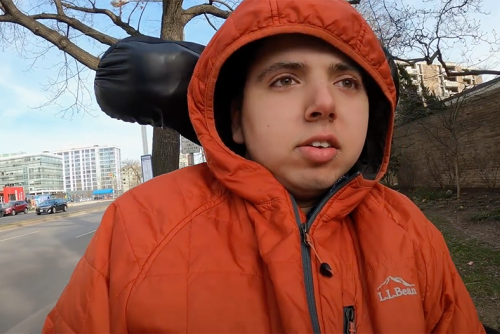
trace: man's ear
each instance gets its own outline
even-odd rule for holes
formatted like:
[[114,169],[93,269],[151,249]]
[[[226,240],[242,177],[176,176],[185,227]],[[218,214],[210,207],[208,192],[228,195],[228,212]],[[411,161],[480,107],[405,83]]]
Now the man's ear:
[[234,142],[238,144],[244,144],[245,140],[244,139],[242,123],[242,108],[241,104],[240,99],[234,99],[231,104],[231,123],[232,137]]

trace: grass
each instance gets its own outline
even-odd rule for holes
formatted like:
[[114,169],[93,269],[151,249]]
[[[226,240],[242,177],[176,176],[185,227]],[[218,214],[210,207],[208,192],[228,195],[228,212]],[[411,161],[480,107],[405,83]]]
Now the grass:
[[500,222],[500,208],[498,208],[485,213],[479,213],[474,215],[469,218],[472,222],[478,222],[491,221]]
[[[444,235],[455,264],[475,304],[482,322],[491,327],[500,330],[500,251],[491,245],[469,238],[461,231],[455,228],[443,218],[439,217],[428,217]],[[500,214],[500,210],[496,209],[493,215],[499,219]],[[488,218],[490,221],[492,213],[490,211]],[[478,215],[476,219],[483,218]],[[468,264],[473,261],[472,265]]]
[[428,201],[430,201],[449,198],[456,196],[456,193],[454,196],[454,192],[448,192],[447,194],[447,190],[439,189],[419,189],[421,188],[413,190],[407,194],[413,198],[424,199]]

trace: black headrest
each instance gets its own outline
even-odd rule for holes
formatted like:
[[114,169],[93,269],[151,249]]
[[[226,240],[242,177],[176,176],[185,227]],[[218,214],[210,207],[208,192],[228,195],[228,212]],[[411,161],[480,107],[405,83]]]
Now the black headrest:
[[[184,137],[195,143],[200,144],[189,118],[187,102],[187,91],[196,64],[205,46],[191,42],[179,41],[172,41],[146,36],[134,36],[122,39],[108,49],[102,57],[96,73],[94,88],[98,105],[110,117],[124,121],[157,127],[168,127],[174,129]],[[393,58],[388,51],[384,48],[396,89],[399,98],[399,77],[398,70]]]

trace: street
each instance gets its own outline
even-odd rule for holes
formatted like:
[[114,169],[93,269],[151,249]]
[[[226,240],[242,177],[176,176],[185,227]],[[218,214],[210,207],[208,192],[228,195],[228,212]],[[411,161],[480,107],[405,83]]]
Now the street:
[[[81,204],[80,203],[76,204],[70,203],[69,202],[68,213],[80,212],[79,211],[94,209],[101,207],[107,207],[110,201],[94,201],[90,202],[85,202]],[[43,215],[38,216],[34,211],[31,211],[27,214],[19,213],[15,216],[5,216],[0,219],[0,226],[8,224],[16,223],[32,219],[42,218],[47,216]],[[59,215],[66,214],[62,212],[57,212],[55,218]]]
[[[83,254],[104,213],[104,209],[101,211],[78,216],[57,219],[57,213],[52,221],[5,231],[0,230],[0,333],[40,333],[47,313],[51,310],[68,281],[76,264]],[[75,210],[90,209],[89,204],[74,208]],[[4,220],[17,217],[5,217],[0,220]],[[37,216],[33,214],[23,215],[22,216]]]

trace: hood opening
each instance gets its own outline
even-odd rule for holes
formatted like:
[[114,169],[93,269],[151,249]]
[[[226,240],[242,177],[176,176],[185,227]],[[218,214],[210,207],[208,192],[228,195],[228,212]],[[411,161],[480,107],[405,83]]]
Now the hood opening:
[[261,44],[262,40],[258,40],[245,45],[239,49],[229,57],[221,68],[216,85],[214,96],[214,115],[217,131],[223,143],[233,152],[243,157],[245,156],[246,150],[245,145],[235,143],[232,138],[231,121],[231,107],[234,100],[243,101],[243,91],[249,69],[258,51]]
[[[216,129],[224,145],[236,154],[244,158],[246,150],[245,145],[235,143],[232,138],[231,121],[231,106],[234,100],[240,101],[244,98],[243,91],[249,68],[255,58],[263,39],[261,39],[245,45],[233,53],[222,66],[217,79],[214,95],[214,114]],[[387,134],[391,124],[391,103],[374,79],[359,65],[368,96],[369,104],[369,121],[366,141],[360,157],[349,173],[361,172],[366,180],[375,180],[382,166],[384,159]]]
[[382,90],[370,76],[365,71],[363,79],[364,80],[369,102],[369,120],[366,141],[362,152],[357,162],[351,171],[353,173],[360,171],[366,180],[375,180],[380,171],[383,163],[386,150],[386,142],[388,131],[391,126],[392,113],[391,108],[391,104],[387,97],[383,94]]

